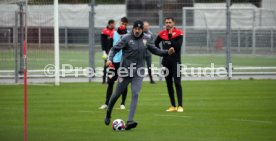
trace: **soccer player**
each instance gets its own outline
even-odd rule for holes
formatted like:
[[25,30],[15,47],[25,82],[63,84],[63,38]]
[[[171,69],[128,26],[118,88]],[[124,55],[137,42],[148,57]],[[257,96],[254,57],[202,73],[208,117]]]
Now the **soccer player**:
[[[113,66],[109,67],[108,78],[108,85],[107,89],[106,94],[105,104],[104,104],[98,108],[101,109],[107,109],[107,106],[113,91],[113,87],[116,80],[117,80],[118,76],[117,72],[120,65],[120,63],[122,55],[122,51],[120,51],[116,53],[116,54],[113,58]],[[122,17],[120,21],[120,25],[117,30],[117,31],[114,32],[113,37],[113,43],[114,45],[119,41],[122,36],[128,33],[127,28],[128,23],[128,19],[126,17]],[[124,91],[122,93],[122,99],[120,107],[120,109],[124,110],[126,109],[125,104],[126,99],[127,95],[127,86]],[[112,75],[113,74],[115,75]]]
[[[165,111],[170,112],[175,112],[175,111],[179,112],[183,112],[182,99],[182,91],[181,80],[181,76],[177,76],[177,65],[182,63],[181,62],[181,48],[183,40],[183,32],[175,27],[174,28],[175,23],[174,18],[170,17],[166,18],[165,18],[164,22],[165,22],[166,29],[161,31],[155,41],[155,45],[160,48],[159,43],[162,42],[163,49],[168,49],[172,47],[175,49],[175,53],[172,55],[163,57],[162,61],[162,65],[167,68],[168,72],[168,74],[165,78],[166,80],[167,88],[171,104],[171,106]],[[175,98],[174,99],[174,94],[173,81],[175,86],[178,102],[178,107],[176,107]]]
[[131,83],[132,97],[128,119],[125,130],[129,130],[136,127],[138,123],[133,120],[136,109],[138,98],[143,80],[145,60],[145,53],[148,49],[154,54],[161,56],[165,56],[174,53],[173,47],[168,50],[161,50],[156,47],[151,42],[149,36],[144,36],[143,31],[143,21],[135,21],[133,25],[132,32],[127,34],[123,36],[121,40],[114,45],[110,50],[106,65],[108,66],[111,65],[115,54],[121,50],[122,50],[122,58],[119,71],[120,75],[119,75],[115,92],[112,95],[108,105],[106,116],[103,122],[107,125],[110,125],[110,120],[113,107],[121,93],[127,87],[129,83]]
[[[151,68],[152,59],[152,55],[150,51],[146,51],[145,58],[148,70],[148,74],[150,79],[150,83],[153,84],[155,83],[152,77]],[[153,33],[149,30],[149,23],[146,21],[144,21],[144,27],[143,31],[145,35],[149,36],[150,40],[154,41],[154,37]]]
[[[104,60],[104,64],[106,63],[107,54],[108,54],[110,50],[113,45],[113,34],[115,30],[115,21],[112,19],[111,18],[108,22],[108,25],[102,30],[101,35],[101,40],[102,50],[103,54],[102,57]],[[103,76],[103,80],[102,82],[103,84],[106,83],[106,71],[107,67],[104,65]]]

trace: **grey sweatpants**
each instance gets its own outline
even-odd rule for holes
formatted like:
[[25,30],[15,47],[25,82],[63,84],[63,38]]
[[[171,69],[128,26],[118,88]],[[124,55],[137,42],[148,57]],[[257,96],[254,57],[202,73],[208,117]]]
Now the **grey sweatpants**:
[[142,85],[143,77],[129,77],[121,78],[119,77],[117,81],[116,89],[114,93],[112,95],[109,101],[107,112],[108,115],[110,116],[112,112],[112,110],[117,100],[123,91],[125,90],[129,83],[131,83],[132,98],[131,101],[129,114],[128,119],[128,121],[133,121],[134,115],[135,113],[138,100],[138,98],[140,91]]

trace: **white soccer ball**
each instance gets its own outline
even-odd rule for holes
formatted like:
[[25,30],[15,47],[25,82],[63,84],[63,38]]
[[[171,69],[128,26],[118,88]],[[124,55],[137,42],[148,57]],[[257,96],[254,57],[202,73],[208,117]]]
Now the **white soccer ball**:
[[125,124],[123,120],[121,119],[115,119],[112,124],[112,126],[113,130],[118,131],[125,130]]

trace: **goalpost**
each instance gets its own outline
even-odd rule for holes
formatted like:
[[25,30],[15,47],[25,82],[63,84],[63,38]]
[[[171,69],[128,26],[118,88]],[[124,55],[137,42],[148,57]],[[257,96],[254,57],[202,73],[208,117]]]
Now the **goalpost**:
[[59,70],[60,66],[60,61],[59,44],[59,23],[58,6],[58,0],[54,0],[54,47],[55,69],[55,85],[58,86],[60,85],[60,74]]
[[[27,10],[28,4],[28,0],[26,0],[25,3],[25,32],[23,49],[23,53],[24,57],[23,56],[24,63],[23,63],[24,87],[24,141],[27,141],[28,139],[28,84],[27,77],[28,79],[27,72],[28,72],[27,67],[27,39],[28,35],[27,22],[27,15],[28,11]],[[59,35],[58,8],[58,0],[54,0],[54,45],[55,63],[55,85],[58,86],[60,85],[60,78],[59,69],[60,63],[59,65],[60,60],[59,51]]]

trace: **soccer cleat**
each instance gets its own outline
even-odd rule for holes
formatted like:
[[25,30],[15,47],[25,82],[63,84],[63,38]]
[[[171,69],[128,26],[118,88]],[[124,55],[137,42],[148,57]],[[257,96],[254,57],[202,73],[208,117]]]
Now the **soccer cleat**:
[[101,106],[100,105],[99,109],[107,109],[108,106],[105,104]]
[[155,84],[155,81],[151,80],[150,82],[151,84]]
[[120,105],[120,109],[125,110],[127,108],[123,105]]
[[110,117],[106,116],[104,120],[105,125],[109,125],[110,123]]
[[129,130],[136,127],[138,124],[137,122],[131,121],[127,121],[127,123],[125,129],[125,130]]
[[183,112],[184,110],[182,106],[178,106],[177,111],[178,112]]
[[173,112],[177,111],[177,108],[173,106],[171,106],[165,111],[169,112]]

